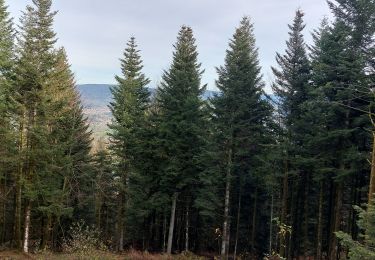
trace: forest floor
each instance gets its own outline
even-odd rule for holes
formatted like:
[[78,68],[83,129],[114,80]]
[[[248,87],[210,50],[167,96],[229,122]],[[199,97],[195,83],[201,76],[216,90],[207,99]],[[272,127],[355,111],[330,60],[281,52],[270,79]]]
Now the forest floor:
[[36,254],[26,254],[14,251],[4,251],[0,253],[0,260],[21,260],[25,259],[36,260],[89,260],[93,259],[104,260],[204,260],[209,258],[196,256],[191,254],[187,255],[175,255],[171,256],[159,254],[154,254],[138,252],[134,251],[123,254],[115,254],[107,252],[103,252],[99,251],[82,254],[63,254],[47,252]]

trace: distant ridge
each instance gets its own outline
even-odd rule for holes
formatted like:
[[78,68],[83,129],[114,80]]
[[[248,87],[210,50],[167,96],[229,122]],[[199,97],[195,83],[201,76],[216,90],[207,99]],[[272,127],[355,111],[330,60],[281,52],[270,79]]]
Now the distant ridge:
[[[112,97],[110,90],[111,84],[81,84],[77,85],[77,89],[81,96],[82,105],[86,108],[96,108],[101,107],[99,108],[107,107],[111,101]],[[206,99],[213,96],[213,95],[218,92],[210,90],[206,90],[204,94],[203,93],[203,98]],[[150,87],[149,90],[153,96],[156,92],[156,88]]]
[[[115,85],[107,84],[81,84],[76,86],[78,92],[79,92],[81,100],[83,106],[83,110],[88,119],[95,138],[100,138],[105,136],[108,129],[107,125],[111,120],[111,114],[110,110],[108,106],[112,100],[112,96],[110,88]],[[203,98],[207,99],[215,94],[217,92],[208,90],[203,94]],[[153,95],[156,93],[156,88],[149,88],[151,95]]]

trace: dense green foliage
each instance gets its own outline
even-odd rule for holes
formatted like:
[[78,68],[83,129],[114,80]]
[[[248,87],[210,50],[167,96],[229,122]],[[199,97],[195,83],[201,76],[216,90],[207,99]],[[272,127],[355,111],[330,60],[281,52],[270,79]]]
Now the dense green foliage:
[[33,0],[21,17],[19,32],[15,31],[4,1],[0,2],[0,243],[5,248],[15,248],[25,251],[42,249],[63,250],[68,246],[75,250],[83,250],[86,242],[91,250],[106,248],[115,251],[131,249],[171,253],[189,251],[200,254],[219,255],[223,258],[259,259],[265,256],[290,259],[309,257],[316,259],[336,259],[347,256],[352,259],[374,259],[374,201],[364,210],[356,206],[368,202],[368,189],[375,189],[375,167],[369,163],[374,129],[373,115],[375,8],[375,0],[344,0],[328,1],[333,17],[332,21],[325,19],[313,33],[313,44],[309,47],[304,41],[304,12],[297,10],[289,29],[285,52],[277,53],[272,95],[265,93],[253,25],[249,17],[243,17],[230,40],[223,65],[217,68],[216,95],[206,101],[203,96],[206,86],[200,82],[204,72],[198,60],[198,51],[192,28],[183,25],[178,34],[170,67],[164,71],[155,96],[151,96],[147,88],[150,81],[143,72],[143,63],[134,37],[130,38],[121,60],[121,75],[115,77],[117,83],[111,90],[113,98],[109,105],[112,115],[107,138],[93,141],[75,85],[65,49],[57,46],[57,36],[53,29],[54,15],[51,0]]

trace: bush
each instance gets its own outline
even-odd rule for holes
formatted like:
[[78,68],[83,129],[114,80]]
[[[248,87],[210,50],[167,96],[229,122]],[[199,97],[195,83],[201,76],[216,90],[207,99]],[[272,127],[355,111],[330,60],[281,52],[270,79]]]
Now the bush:
[[100,251],[107,251],[107,248],[102,241],[100,237],[101,232],[93,226],[90,227],[86,225],[84,221],[80,220],[79,222],[73,223],[69,230],[69,239],[64,239],[63,248],[63,252],[68,254],[72,254],[76,255],[82,259],[89,257],[94,257],[95,252]]

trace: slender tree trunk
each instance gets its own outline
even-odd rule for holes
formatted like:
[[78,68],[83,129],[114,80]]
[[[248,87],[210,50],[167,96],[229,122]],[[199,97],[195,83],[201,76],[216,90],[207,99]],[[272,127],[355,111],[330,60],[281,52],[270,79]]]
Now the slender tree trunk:
[[298,218],[298,212],[296,209],[296,205],[298,201],[298,198],[296,198],[294,190],[296,189],[294,188],[299,186],[295,183],[298,182],[294,179],[292,179],[291,182],[291,197],[290,206],[291,204],[290,213],[290,225],[292,229],[292,232],[287,234],[288,238],[287,255],[288,255],[287,259],[292,259],[292,258],[294,254],[294,235],[298,235],[299,233],[300,232],[296,230],[297,225],[295,225],[295,220],[297,216]]
[[[289,189],[288,186],[288,180],[289,176],[288,171],[288,160],[285,160],[285,170],[283,180],[283,184],[282,203],[281,217],[280,220],[281,224],[286,224],[287,206]],[[281,257],[285,257],[286,253],[286,237],[282,235],[280,237],[280,255]]]
[[236,259],[238,243],[239,231],[240,217],[241,209],[241,205],[242,189],[242,185],[240,182],[240,186],[238,198],[237,218],[236,227],[235,243],[234,250],[234,254],[233,258]]
[[119,251],[123,251],[124,247],[124,222],[123,224],[124,218],[124,199],[123,192],[120,192],[119,197],[119,203],[117,215],[117,250]]
[[270,220],[269,233],[269,255],[272,255],[272,243],[273,231],[273,227],[272,229],[273,225],[272,224],[273,220],[273,216],[274,200],[274,196],[272,193],[271,198],[271,203],[270,214],[270,218],[269,222]]
[[227,246],[229,243],[229,218],[230,188],[231,177],[232,163],[232,147],[230,147],[228,153],[227,163],[226,180],[225,191],[224,212],[224,216],[223,227],[222,238],[221,253],[221,257],[226,260],[229,249]]
[[330,245],[329,259],[333,260],[337,259],[338,253],[338,241],[336,236],[334,233],[340,230],[341,215],[342,201],[343,190],[342,189],[343,184],[341,182],[337,184],[336,185],[335,203],[334,208],[334,220],[332,224],[333,225],[331,234]]
[[251,246],[252,252],[254,255],[255,251],[255,241],[256,227],[257,209],[258,190],[256,187],[255,191],[254,200],[253,208],[252,225],[251,242]]
[[317,241],[316,258],[317,260],[321,260],[322,258],[322,231],[323,222],[322,224],[323,218],[323,186],[323,181],[320,181],[319,203],[318,210],[318,217],[317,236]]
[[50,234],[51,224],[52,219],[51,216],[48,216],[43,219],[43,235],[41,243],[41,249],[44,250],[47,248],[47,245],[50,239]]
[[167,231],[166,233],[167,219],[166,215],[164,212],[163,223],[163,251],[165,254],[166,250],[166,235]]
[[304,188],[304,203],[303,201],[304,207],[304,215],[303,232],[303,236],[304,236],[303,240],[304,246],[303,245],[304,250],[304,254],[306,258],[307,257],[309,253],[308,251],[309,247],[309,232],[308,234],[309,228],[309,202],[308,198],[309,192],[309,177],[307,172],[304,172],[305,179]]
[[171,213],[170,217],[170,221],[168,239],[167,250],[167,254],[171,254],[172,250],[173,236],[174,231],[175,219],[176,206],[178,194],[179,193],[175,192],[172,199]]
[[186,207],[186,211],[185,228],[185,251],[188,252],[189,250],[189,205],[188,203]]
[[16,247],[19,249],[23,248],[22,247],[21,228],[22,195],[22,186],[23,172],[23,168],[22,155],[24,147],[24,128],[23,119],[22,117],[19,132],[19,137],[18,152],[19,158],[17,158],[18,160],[18,171],[16,180],[16,184],[15,191],[16,189],[15,202],[15,210],[14,239],[16,243]]
[[30,224],[31,206],[30,202],[29,200],[26,206],[25,213],[24,230],[23,250],[24,253],[28,253],[29,249],[29,242],[30,228]]
[[370,204],[370,201],[372,198],[375,192],[375,131],[372,132],[373,136],[372,154],[371,166],[370,181],[369,186],[368,201]]

